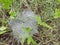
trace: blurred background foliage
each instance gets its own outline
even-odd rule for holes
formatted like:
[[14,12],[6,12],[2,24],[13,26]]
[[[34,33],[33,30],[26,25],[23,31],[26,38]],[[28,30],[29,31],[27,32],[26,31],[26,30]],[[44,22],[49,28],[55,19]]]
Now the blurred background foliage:
[[[59,45],[60,43],[59,43],[60,42],[60,35],[59,34],[60,34],[60,0],[0,0],[0,36],[1,34],[5,34],[6,32],[8,32],[8,28],[10,27],[8,26],[8,22],[10,19],[14,19],[14,17],[16,17],[16,16],[21,11],[26,8],[29,8],[36,13],[36,15],[38,15],[38,17],[36,17],[38,24],[41,24],[39,25],[39,29],[38,30],[40,31],[39,40],[40,42],[39,43],[40,45],[46,44],[46,45],[49,45],[50,44],[50,45],[53,44],[53,45]],[[48,27],[48,29],[46,27]],[[52,29],[50,29],[52,27]],[[42,22],[44,22],[42,23]],[[52,26],[50,27],[50,26]],[[42,38],[40,39],[40,38]],[[39,16],[40,16],[40,17]],[[42,26],[41,26],[42,25]],[[9,30],[10,31],[10,30]]]

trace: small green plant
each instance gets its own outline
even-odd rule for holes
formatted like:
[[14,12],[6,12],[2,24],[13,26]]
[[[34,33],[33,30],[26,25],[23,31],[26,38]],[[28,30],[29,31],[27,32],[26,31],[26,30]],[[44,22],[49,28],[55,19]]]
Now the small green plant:
[[[31,43],[35,45],[37,45],[36,40],[35,42],[30,34],[30,30],[31,31],[30,27],[23,27],[23,30],[27,32],[28,36],[27,40],[27,44],[30,45]],[[22,45],[23,45],[25,39],[24,39],[21,41]]]
[[1,27],[0,28],[0,35],[5,33],[6,32],[8,31],[6,29],[8,28],[3,26]]
[[59,18],[60,16],[60,9],[57,9],[56,7],[55,12],[54,18]]
[[5,9],[10,9],[11,8],[12,0],[0,0],[1,4],[2,2],[2,7]]
[[17,13],[12,9],[11,9],[9,13],[10,15],[10,19],[14,19]]
[[33,45],[37,45],[36,41],[33,40],[32,36],[29,36],[29,38],[27,40],[28,45],[30,45],[30,43],[35,44]]
[[40,16],[35,16],[36,19],[38,24],[51,29],[52,27],[47,24],[44,22],[43,23]]
[[[14,19],[15,15],[16,17],[16,12],[11,8],[12,6],[13,0],[0,0],[1,5],[2,3],[2,8],[5,9],[10,9],[9,14],[10,14],[10,18]],[[16,0],[14,0],[14,1],[15,1]]]

